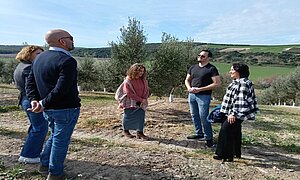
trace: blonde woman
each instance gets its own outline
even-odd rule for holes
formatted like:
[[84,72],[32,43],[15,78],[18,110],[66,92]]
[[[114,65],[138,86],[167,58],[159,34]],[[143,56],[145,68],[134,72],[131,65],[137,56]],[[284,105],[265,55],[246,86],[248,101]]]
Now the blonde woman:
[[34,113],[26,109],[31,108],[30,102],[26,96],[25,87],[25,83],[30,72],[32,63],[37,55],[45,50],[39,46],[30,45],[21,49],[21,51],[17,54],[16,59],[19,63],[14,72],[14,80],[17,88],[20,92],[19,99],[19,104],[23,109],[26,113],[29,120],[30,124],[28,131],[28,135],[26,140],[21,151],[20,156],[18,160],[19,162],[30,163],[40,163],[40,154],[42,150],[44,141],[48,130],[48,123],[44,118],[42,113]]
[[123,87],[123,90],[127,95],[126,99],[123,105],[124,112],[122,121],[123,131],[124,136],[131,138],[135,137],[131,134],[130,134],[129,130],[137,130],[136,137],[139,139],[148,139],[144,134],[145,111],[148,105],[148,98],[150,94],[149,91],[148,82],[146,79],[146,68],[141,64],[134,64],[128,69],[127,74],[125,81],[126,82]]

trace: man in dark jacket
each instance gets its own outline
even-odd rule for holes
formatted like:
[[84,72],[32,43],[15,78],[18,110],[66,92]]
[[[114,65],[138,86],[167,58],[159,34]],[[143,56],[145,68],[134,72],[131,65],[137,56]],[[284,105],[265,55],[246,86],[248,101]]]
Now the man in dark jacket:
[[43,112],[45,119],[48,121],[51,132],[40,158],[41,164],[39,170],[40,173],[48,174],[48,179],[65,179],[67,176],[63,170],[64,168],[64,160],[65,160],[71,136],[80,114],[80,99],[78,95],[79,93],[77,89],[77,61],[73,58],[69,52],[74,49],[73,38],[67,31],[59,29],[55,29],[47,32],[45,38],[46,41],[50,47],[48,51],[43,52],[34,62],[26,85],[26,92],[32,106],[31,112]]

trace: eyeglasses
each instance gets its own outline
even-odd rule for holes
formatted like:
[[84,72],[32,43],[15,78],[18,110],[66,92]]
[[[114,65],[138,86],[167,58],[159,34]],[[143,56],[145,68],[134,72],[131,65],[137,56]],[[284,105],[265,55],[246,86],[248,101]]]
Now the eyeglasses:
[[206,56],[199,54],[198,53],[198,57],[203,58],[207,57]]
[[63,39],[67,39],[68,38],[72,41],[73,41],[73,37],[71,36],[65,36],[67,37],[62,37],[58,40]]

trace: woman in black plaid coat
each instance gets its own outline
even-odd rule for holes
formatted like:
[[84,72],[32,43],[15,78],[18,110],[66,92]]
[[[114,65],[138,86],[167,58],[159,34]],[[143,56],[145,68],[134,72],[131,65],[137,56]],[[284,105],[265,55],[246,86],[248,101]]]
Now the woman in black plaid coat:
[[234,63],[231,68],[230,73],[231,78],[233,79],[232,83],[228,87],[226,93],[223,98],[221,106],[221,112],[226,114],[227,118],[222,125],[219,134],[217,146],[216,151],[216,156],[213,156],[214,159],[232,162],[234,157],[241,158],[241,138],[242,140],[241,123],[245,120],[255,120],[255,114],[258,110],[257,105],[257,101],[252,83],[248,78],[250,73],[249,68],[246,64],[238,63]]

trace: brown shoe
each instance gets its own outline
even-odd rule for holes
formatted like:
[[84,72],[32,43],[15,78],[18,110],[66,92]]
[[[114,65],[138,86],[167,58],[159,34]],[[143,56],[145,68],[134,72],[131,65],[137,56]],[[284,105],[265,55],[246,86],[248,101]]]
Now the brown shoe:
[[48,174],[48,166],[46,166],[40,165],[38,171],[40,174]]
[[77,179],[77,175],[76,173],[68,172],[70,173],[63,172],[63,174],[59,175],[55,175],[57,176],[49,174],[48,175],[46,180],[68,180]]
[[133,138],[135,136],[131,134],[130,134],[129,130],[124,130],[123,133],[124,136],[129,138]]
[[144,132],[137,132],[136,137],[137,139],[141,139],[146,140],[149,138],[142,133]]

